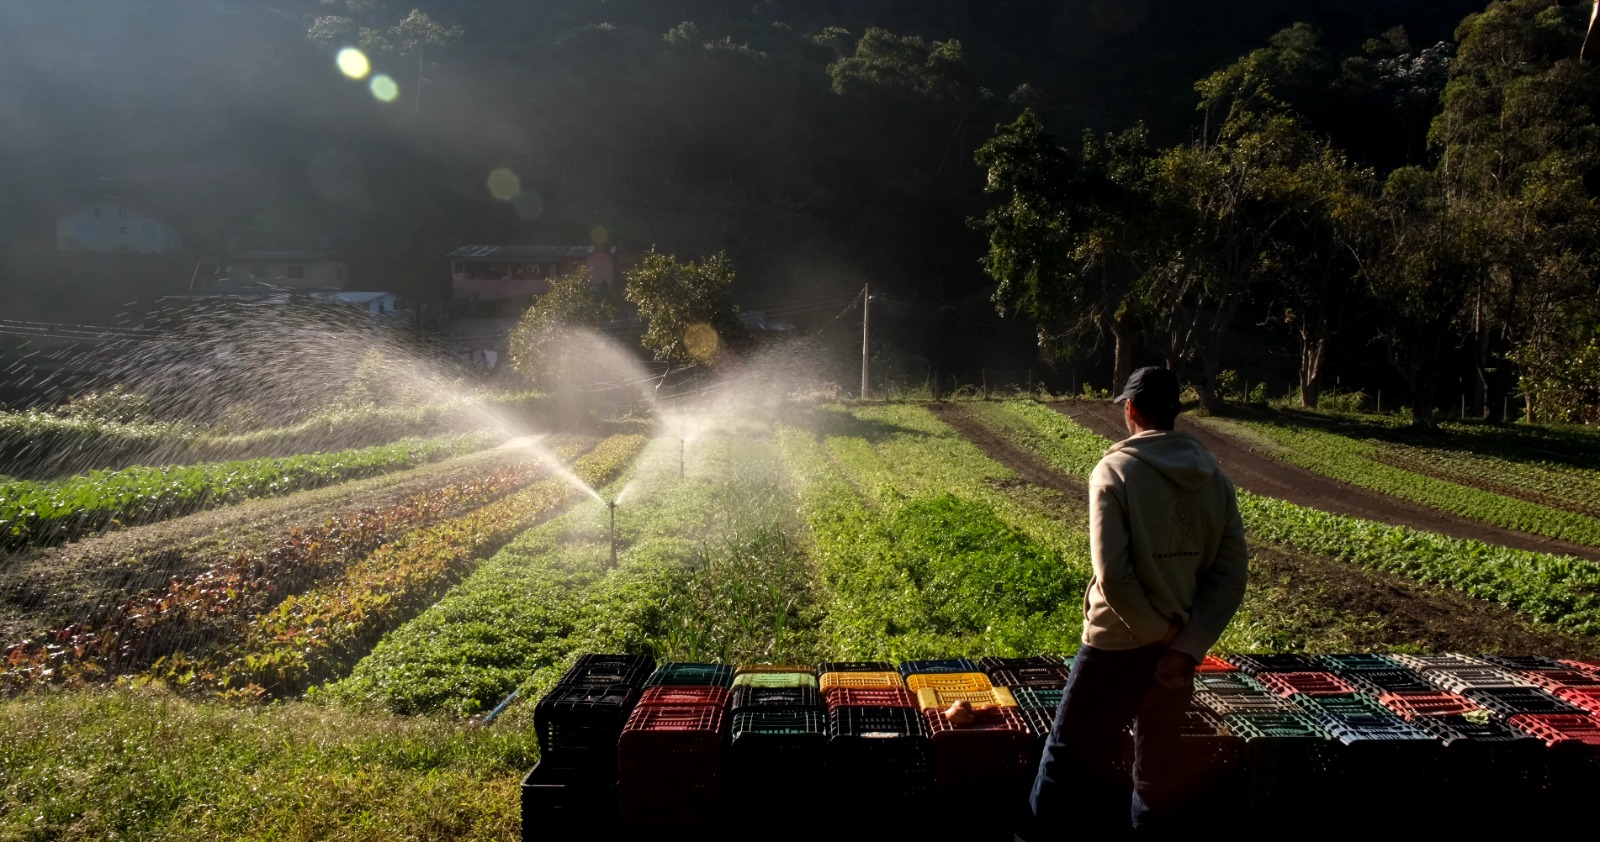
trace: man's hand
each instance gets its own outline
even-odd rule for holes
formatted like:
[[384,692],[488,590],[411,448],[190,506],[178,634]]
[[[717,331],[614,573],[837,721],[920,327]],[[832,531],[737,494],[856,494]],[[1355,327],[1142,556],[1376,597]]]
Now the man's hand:
[[1171,689],[1191,688],[1197,663],[1192,657],[1184,653],[1169,649],[1157,664],[1155,674],[1156,682],[1163,687]]

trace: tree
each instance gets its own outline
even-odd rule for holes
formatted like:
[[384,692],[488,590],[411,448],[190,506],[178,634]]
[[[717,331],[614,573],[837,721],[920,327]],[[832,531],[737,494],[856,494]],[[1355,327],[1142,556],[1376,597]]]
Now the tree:
[[723,349],[738,349],[746,343],[747,334],[730,295],[736,273],[725,252],[719,252],[700,262],[681,262],[674,256],[659,253],[652,249],[627,276],[626,299],[637,307],[646,328],[641,341],[657,361],[711,363]]
[[998,286],[992,297],[1001,315],[1026,314],[1038,322],[1040,351],[1048,358],[1061,358],[1078,346],[1108,334],[1113,340],[1113,381],[1119,389],[1129,376],[1138,339],[1138,315],[1129,293],[1155,260],[1163,216],[1156,207],[1151,174],[1154,158],[1142,126],[1117,135],[1085,134],[1081,153],[1075,155],[1060,147],[1031,110],[1026,110],[1010,125],[997,128],[996,136],[979,148],[976,160],[987,172],[986,192],[1003,195],[1002,204],[971,223],[989,236],[989,249],[981,264]]
[[597,292],[585,268],[578,273],[553,281],[548,292],[538,298],[519,320],[509,337],[509,362],[522,375],[537,383],[553,386],[562,383],[567,373],[575,369],[575,355],[585,354],[588,346],[571,341],[575,330],[595,328],[612,317],[612,307]]

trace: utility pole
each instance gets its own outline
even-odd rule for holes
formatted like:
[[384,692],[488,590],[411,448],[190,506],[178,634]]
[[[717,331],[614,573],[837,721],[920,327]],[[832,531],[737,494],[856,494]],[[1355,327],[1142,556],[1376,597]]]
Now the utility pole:
[[863,320],[861,370],[860,399],[864,401],[868,399],[869,392],[868,369],[869,354],[868,350],[870,293],[868,285],[864,285],[862,294],[863,300]]

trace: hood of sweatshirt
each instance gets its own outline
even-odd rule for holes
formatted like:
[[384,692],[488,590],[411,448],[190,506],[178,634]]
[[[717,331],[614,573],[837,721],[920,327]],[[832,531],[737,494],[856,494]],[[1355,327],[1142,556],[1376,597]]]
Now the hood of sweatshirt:
[[1119,442],[1108,449],[1107,454],[1118,453],[1128,454],[1153,467],[1184,490],[1195,490],[1206,484],[1218,469],[1214,458],[1200,441],[1188,433],[1173,431],[1146,431]]

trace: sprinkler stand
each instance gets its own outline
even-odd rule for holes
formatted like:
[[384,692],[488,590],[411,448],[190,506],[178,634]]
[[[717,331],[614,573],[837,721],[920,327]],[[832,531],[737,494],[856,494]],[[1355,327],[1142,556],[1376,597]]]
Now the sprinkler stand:
[[615,569],[617,565],[616,517],[615,513],[617,504],[615,500],[608,502],[610,513],[610,525],[611,537],[610,544],[611,568]]
[[680,479],[685,478],[685,461],[686,439],[680,436]]

